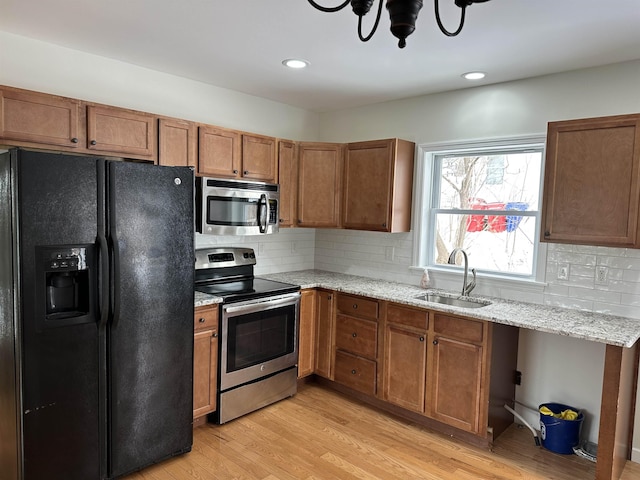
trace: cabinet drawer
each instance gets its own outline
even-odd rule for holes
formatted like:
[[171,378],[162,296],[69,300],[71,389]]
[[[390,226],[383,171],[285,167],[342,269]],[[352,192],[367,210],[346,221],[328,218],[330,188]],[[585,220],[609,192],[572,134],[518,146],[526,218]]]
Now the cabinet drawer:
[[372,359],[376,359],[377,333],[377,322],[369,320],[363,320],[342,315],[338,315],[336,319],[336,348],[343,350]]
[[434,333],[457,339],[464,341],[479,343],[483,341],[484,322],[468,319],[464,319],[436,314],[434,317]]
[[428,330],[428,312],[423,310],[418,310],[396,305],[390,304],[387,309],[387,322],[399,324],[412,327],[423,330]]
[[337,351],[335,359],[335,381],[366,394],[375,395],[376,391],[376,362],[352,355],[341,351]]
[[208,329],[218,329],[218,307],[216,306],[212,307],[202,308],[196,309],[194,317],[194,330],[198,331]]
[[367,318],[375,320],[378,318],[378,302],[374,300],[363,299],[363,298],[347,295],[338,294],[337,303],[337,308],[338,312],[362,318]]

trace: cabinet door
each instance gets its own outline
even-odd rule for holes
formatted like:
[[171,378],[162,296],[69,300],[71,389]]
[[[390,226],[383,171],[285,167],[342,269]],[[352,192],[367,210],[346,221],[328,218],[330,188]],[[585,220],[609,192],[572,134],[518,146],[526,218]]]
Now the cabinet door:
[[279,215],[280,213],[279,224],[280,227],[290,227],[295,226],[296,214],[297,191],[298,185],[297,150],[295,142],[283,140],[278,141],[278,160],[279,178],[280,194]]
[[340,226],[340,193],[342,162],[342,146],[338,144],[308,143],[300,143],[299,148],[299,162],[298,207],[298,225],[305,227],[317,227],[336,228]]
[[300,310],[299,339],[298,379],[307,376],[313,373],[315,364],[315,349],[316,327],[316,294],[315,290],[303,290],[301,293]]
[[156,159],[157,130],[155,118],[148,114],[107,106],[88,105],[87,110],[87,149],[106,154],[121,155],[135,158]]
[[173,166],[190,166],[195,168],[197,164],[197,128],[195,124],[190,122],[170,119],[159,119],[159,157],[158,162],[160,165]]
[[440,336],[436,336],[433,342],[433,374],[431,388],[430,416],[442,422],[461,429],[475,433],[479,433],[482,375],[482,346]]
[[81,145],[80,138],[80,104],[78,100],[26,91],[18,91],[10,89],[0,90],[0,138],[5,140],[31,143],[76,148]]
[[346,228],[387,231],[389,226],[391,198],[391,188],[393,145],[387,141],[382,142],[366,142],[348,145],[345,154],[343,193],[343,226]]
[[248,179],[271,183],[277,183],[278,177],[276,150],[276,138],[257,135],[242,134],[242,177]]
[[218,177],[239,178],[241,165],[241,132],[208,126],[200,126],[199,133],[198,174]]
[[639,246],[639,240],[637,235],[640,194],[639,172],[640,158],[640,115],[621,116],[549,123],[548,128],[543,201],[542,241],[611,246]]
[[386,324],[385,331],[383,379],[383,400],[417,412],[424,413],[425,409],[427,350],[427,333],[414,330],[395,324]]
[[195,333],[194,338],[194,361],[193,384],[193,417],[197,418],[216,410],[217,363],[218,349],[218,345],[217,330],[206,330]]
[[343,227],[352,229],[397,232],[410,231],[413,173],[414,143],[396,139],[385,140],[353,143],[348,144],[345,153],[343,192]]
[[316,348],[315,371],[316,374],[332,380],[333,376],[334,352],[335,348],[334,331],[334,293],[327,291],[319,290],[317,293],[317,314],[316,319],[317,323],[316,334]]

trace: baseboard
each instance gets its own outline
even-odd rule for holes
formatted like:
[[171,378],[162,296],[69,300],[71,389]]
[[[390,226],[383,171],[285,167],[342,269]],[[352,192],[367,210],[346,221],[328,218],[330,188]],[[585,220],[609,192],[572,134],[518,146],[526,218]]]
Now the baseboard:
[[640,447],[636,447],[632,449],[631,456],[631,461],[640,464]]

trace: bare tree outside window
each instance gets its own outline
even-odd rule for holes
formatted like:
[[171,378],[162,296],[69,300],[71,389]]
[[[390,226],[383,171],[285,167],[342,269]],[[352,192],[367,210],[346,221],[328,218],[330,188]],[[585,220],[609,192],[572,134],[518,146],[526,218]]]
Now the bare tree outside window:
[[539,196],[542,166],[542,149],[524,152],[494,152],[490,154],[462,155],[435,155],[436,190],[433,200],[432,220],[433,244],[434,248],[433,259],[435,264],[446,264],[450,253],[455,248],[464,248],[469,255],[469,263],[479,270],[520,275],[532,275],[537,229],[536,223],[539,207]]

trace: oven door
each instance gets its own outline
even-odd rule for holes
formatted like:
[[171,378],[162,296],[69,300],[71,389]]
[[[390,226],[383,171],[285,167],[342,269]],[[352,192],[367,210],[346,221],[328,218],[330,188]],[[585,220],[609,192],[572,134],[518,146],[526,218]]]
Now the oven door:
[[224,305],[222,309],[222,327],[220,369],[220,390],[224,391],[297,365],[298,356],[297,334],[299,321],[300,292],[291,293]]

